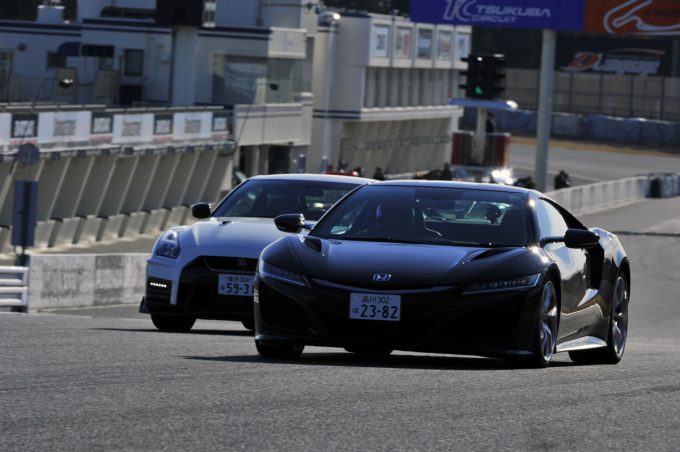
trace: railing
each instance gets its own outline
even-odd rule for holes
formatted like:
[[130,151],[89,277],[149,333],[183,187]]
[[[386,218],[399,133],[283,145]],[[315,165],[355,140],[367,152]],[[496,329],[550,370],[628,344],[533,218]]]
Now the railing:
[[28,267],[23,267],[8,266],[6,267],[0,267],[0,307],[16,307],[23,308],[27,306]]
[[624,179],[600,182],[553,191],[546,194],[575,215],[591,213],[636,202],[648,196],[650,181],[649,176],[638,176]]

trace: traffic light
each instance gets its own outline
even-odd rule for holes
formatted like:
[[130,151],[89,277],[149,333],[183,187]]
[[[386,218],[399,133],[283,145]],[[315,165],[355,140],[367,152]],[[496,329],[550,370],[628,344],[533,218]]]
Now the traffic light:
[[505,69],[505,56],[501,54],[469,54],[467,58],[462,58],[463,61],[468,63],[468,69],[461,74],[466,76],[466,83],[459,87],[465,90],[466,97],[476,99],[483,99],[490,100],[499,98],[504,91]]

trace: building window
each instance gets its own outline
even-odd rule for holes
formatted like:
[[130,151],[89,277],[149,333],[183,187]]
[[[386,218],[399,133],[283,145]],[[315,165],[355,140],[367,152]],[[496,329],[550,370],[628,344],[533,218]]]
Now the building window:
[[262,58],[234,57],[227,55],[216,55],[213,66],[213,102],[228,105],[240,104],[287,103],[296,102],[301,89],[302,79],[303,60]]
[[52,52],[47,52],[47,59],[46,66],[48,69],[55,68],[66,68],[66,56],[60,55],[56,53]]
[[124,52],[124,74],[127,76],[143,76],[144,58],[144,51],[135,49],[126,49]]

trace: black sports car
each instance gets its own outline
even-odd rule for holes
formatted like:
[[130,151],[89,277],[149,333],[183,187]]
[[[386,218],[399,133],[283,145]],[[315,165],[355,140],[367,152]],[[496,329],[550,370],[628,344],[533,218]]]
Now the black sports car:
[[[298,357],[305,345],[342,347],[353,353],[387,355],[394,349],[416,351],[506,357],[541,367],[548,366],[555,352],[568,351],[573,360],[580,363],[618,363],[623,355],[627,336],[630,269],[627,256],[616,236],[599,228],[586,229],[573,215],[537,191],[499,185],[425,181],[390,181],[360,187],[328,211],[307,235],[287,236],[265,247],[259,259],[254,300],[257,351],[264,357]],[[277,216],[275,223],[282,231],[295,232],[307,227],[301,214]]]

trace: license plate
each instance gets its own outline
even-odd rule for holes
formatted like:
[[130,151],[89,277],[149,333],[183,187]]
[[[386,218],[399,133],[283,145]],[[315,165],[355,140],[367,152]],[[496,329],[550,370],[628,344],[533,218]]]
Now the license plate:
[[400,313],[401,295],[392,295],[365,293],[350,293],[349,317],[352,319],[371,320],[396,321],[400,321]]
[[218,281],[218,295],[243,296],[253,296],[253,288],[254,276],[250,275],[236,274],[220,274]]

